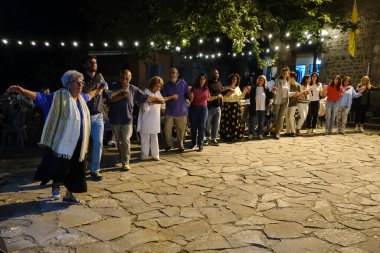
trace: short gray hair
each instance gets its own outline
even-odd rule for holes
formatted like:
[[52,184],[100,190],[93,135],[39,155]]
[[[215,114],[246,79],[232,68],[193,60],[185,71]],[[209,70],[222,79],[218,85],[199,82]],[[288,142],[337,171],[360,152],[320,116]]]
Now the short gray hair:
[[61,78],[62,83],[65,88],[67,88],[68,84],[78,79],[79,78],[84,78],[83,74],[75,70],[69,70],[65,72]]

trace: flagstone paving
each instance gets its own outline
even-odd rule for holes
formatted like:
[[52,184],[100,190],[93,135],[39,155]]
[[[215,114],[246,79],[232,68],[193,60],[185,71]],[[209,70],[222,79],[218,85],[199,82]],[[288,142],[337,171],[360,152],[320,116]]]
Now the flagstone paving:
[[[245,141],[237,143],[206,147],[202,153],[188,150],[182,154],[161,152],[161,161],[138,161],[138,146],[134,146],[134,156],[129,173],[108,164],[104,165],[102,182],[88,181],[88,192],[76,195],[85,204],[71,206],[52,200],[50,187],[40,187],[37,182],[32,181],[34,171],[40,159],[39,155],[31,159],[1,159],[0,177],[5,178],[7,183],[0,187],[0,231],[10,252],[107,252],[187,252],[302,253],[380,253],[380,132],[372,131],[364,134],[349,133],[345,136],[339,135],[272,139]],[[104,160],[116,159],[116,149],[108,148],[105,152]]]

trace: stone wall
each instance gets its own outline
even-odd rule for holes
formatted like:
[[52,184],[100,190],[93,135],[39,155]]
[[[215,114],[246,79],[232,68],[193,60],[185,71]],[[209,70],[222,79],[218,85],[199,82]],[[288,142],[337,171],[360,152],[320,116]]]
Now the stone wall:
[[[330,80],[334,75],[339,74],[342,76],[349,75],[353,80],[354,85],[358,84],[362,76],[366,74],[369,67],[369,75],[371,79],[371,83],[380,86],[380,0],[357,0],[360,28],[359,34],[356,37],[356,43],[355,58],[348,53],[349,32],[343,33],[337,30],[329,29],[331,39],[325,42],[321,56],[321,80]],[[378,123],[380,120],[380,92],[373,92],[371,96],[371,104],[370,121]],[[353,1],[347,1],[347,5],[341,10],[347,12],[347,19],[351,18]]]

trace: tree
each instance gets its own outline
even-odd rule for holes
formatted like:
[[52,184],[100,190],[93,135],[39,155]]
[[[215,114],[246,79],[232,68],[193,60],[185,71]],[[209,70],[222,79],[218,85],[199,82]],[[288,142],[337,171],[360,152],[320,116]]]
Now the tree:
[[[148,0],[144,1],[138,0],[123,1],[115,0],[87,0],[84,4],[85,14],[89,25],[88,36],[92,38],[109,38],[113,40],[124,38],[130,41],[135,39],[146,43],[141,47],[147,55],[151,54],[168,46],[166,41],[170,41],[172,46],[176,45],[190,49],[196,46],[198,39],[217,35],[224,36],[230,40],[235,51],[240,52],[248,45],[253,44],[253,50],[259,60],[263,45],[268,43],[267,33],[273,34],[273,42],[291,43],[310,40],[320,41],[321,31],[325,25],[347,29],[349,23],[341,16],[345,13],[337,11],[336,7],[342,0],[275,0],[271,1],[263,0],[210,0],[206,1],[192,0],[179,0],[175,1],[167,0]],[[155,42],[154,47],[149,45],[150,40]],[[253,36],[254,40],[250,40]]]

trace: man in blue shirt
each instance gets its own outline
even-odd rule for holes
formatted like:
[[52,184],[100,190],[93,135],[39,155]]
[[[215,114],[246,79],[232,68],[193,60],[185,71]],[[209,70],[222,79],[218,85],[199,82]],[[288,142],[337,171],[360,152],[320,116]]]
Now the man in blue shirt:
[[190,99],[191,101],[191,94],[188,86],[186,82],[182,79],[178,79],[179,74],[177,68],[171,68],[169,72],[169,80],[165,82],[161,93],[164,98],[166,102],[166,107],[164,119],[164,130],[167,147],[166,146],[165,151],[168,151],[173,148],[172,131],[173,126],[175,123],[177,138],[178,150],[180,153],[184,152],[184,139],[187,123],[188,108],[189,104],[187,100]]
[[150,102],[154,103],[159,102],[159,98],[149,96],[135,86],[130,84],[132,77],[131,73],[127,68],[120,73],[120,81],[109,86],[111,90],[123,89],[125,91],[115,96],[110,100],[109,107],[109,118],[116,141],[121,163],[122,163],[122,169],[129,170],[130,168],[129,162],[131,154],[130,147],[130,141],[133,131],[133,110],[135,103]]

